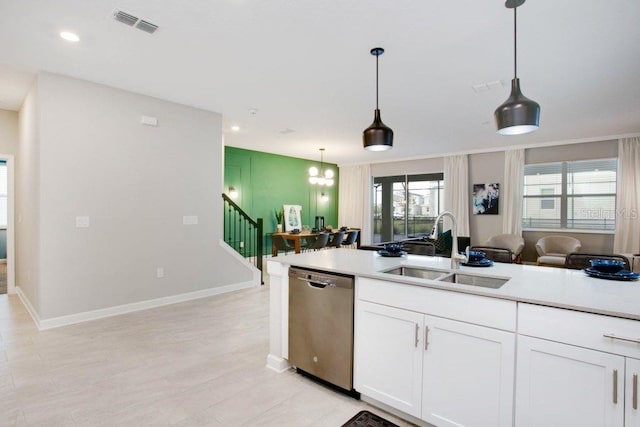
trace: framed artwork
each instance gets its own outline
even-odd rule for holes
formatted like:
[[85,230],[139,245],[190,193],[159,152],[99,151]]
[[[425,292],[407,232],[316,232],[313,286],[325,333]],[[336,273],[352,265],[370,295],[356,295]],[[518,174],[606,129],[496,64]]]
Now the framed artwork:
[[284,205],[284,215],[285,231],[289,232],[295,229],[301,230],[302,226],[301,216],[301,212],[302,206],[298,205]]
[[499,214],[499,183],[490,183],[488,184],[473,184],[473,191],[472,201],[473,205],[473,215],[494,214]]

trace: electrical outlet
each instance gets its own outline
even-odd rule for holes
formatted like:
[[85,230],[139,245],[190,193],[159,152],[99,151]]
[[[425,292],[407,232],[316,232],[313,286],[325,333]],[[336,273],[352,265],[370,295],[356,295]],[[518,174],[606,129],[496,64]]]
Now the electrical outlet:
[[156,271],[156,277],[159,278],[163,278],[164,276],[164,269],[162,267],[158,267]]
[[88,228],[90,225],[90,217],[88,216],[77,216],[76,219],[76,227],[79,228]]
[[244,248],[244,242],[242,241],[239,242],[239,247],[242,248]]

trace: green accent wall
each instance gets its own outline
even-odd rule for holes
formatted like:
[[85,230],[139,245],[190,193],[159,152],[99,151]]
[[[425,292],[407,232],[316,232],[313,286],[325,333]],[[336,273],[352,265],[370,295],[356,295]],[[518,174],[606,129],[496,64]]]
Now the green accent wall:
[[[340,226],[337,222],[338,214],[338,199],[339,172],[336,164],[325,163],[325,168],[332,168],[335,174],[335,184],[331,187],[319,187],[308,182],[308,169],[312,166],[320,167],[320,160],[314,161],[226,146],[225,149],[224,192],[228,194],[229,187],[233,186],[238,192],[238,196],[234,201],[253,218],[264,218],[264,233],[268,235],[276,230],[275,209],[281,209],[284,204],[302,205],[302,224],[313,228],[316,214],[325,216],[325,225]],[[323,190],[330,199],[324,203],[319,199]],[[267,236],[265,240],[265,247],[270,249],[271,243]]]

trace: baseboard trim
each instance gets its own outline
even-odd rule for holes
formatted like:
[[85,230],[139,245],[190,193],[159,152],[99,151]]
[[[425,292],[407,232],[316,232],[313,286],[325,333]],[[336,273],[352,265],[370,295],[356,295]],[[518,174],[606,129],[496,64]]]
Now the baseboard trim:
[[267,357],[267,362],[266,366],[270,369],[276,371],[274,372],[280,373],[284,372],[290,369],[291,366],[288,361],[280,357],[270,354]]
[[46,319],[40,319],[27,298],[22,292],[19,287],[16,287],[23,303],[31,315],[39,330],[46,330],[63,326],[80,323],[123,314],[169,305],[188,301],[222,294],[244,289],[256,287],[255,281],[249,281],[230,285],[191,292],[148,300],[84,312]]
[[19,298],[39,330],[41,330],[40,323],[40,319],[36,311],[28,298],[23,292],[20,287],[16,285],[14,289]]

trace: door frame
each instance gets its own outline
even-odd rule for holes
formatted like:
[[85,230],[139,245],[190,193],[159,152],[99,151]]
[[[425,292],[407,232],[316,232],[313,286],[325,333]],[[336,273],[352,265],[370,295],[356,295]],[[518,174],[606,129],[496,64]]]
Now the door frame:
[[7,237],[6,241],[7,249],[7,256],[6,260],[7,266],[7,294],[15,294],[15,232],[14,213],[15,191],[15,166],[14,155],[4,154],[0,153],[0,160],[6,161],[7,167]]

